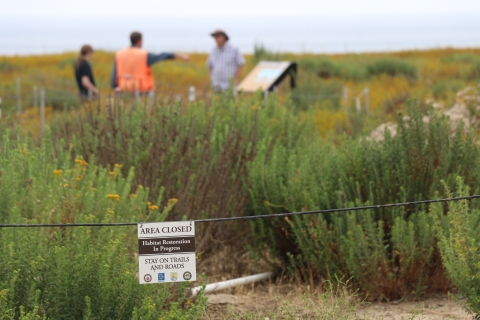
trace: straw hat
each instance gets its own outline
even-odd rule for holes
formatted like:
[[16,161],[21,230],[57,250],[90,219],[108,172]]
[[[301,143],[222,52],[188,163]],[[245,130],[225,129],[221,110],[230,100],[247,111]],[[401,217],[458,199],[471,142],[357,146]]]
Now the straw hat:
[[229,38],[225,31],[221,29],[216,29],[215,31],[211,33],[211,36],[216,37],[214,36],[221,35],[225,36],[225,37],[228,42]]

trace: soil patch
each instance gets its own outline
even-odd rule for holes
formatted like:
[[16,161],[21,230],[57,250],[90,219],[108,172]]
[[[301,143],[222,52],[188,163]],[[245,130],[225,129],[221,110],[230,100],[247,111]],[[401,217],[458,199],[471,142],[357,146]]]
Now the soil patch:
[[[204,319],[218,320],[222,319],[243,319],[243,315],[259,315],[251,319],[273,320],[271,313],[280,319],[288,319],[281,316],[279,309],[288,305],[299,310],[299,319],[315,319],[315,317],[310,317],[308,308],[302,298],[305,289],[292,285],[284,285],[280,286],[271,284],[239,289],[235,292],[209,294],[207,312]],[[424,320],[451,319],[472,319],[472,316],[467,314],[456,300],[445,295],[433,295],[433,296],[417,301],[383,302],[368,303],[364,305],[357,305],[356,315],[363,319],[420,319]]]

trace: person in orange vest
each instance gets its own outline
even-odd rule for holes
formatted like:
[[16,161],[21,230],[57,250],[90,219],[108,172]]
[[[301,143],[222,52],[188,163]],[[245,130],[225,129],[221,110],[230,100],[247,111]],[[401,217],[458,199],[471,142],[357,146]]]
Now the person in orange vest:
[[138,32],[134,32],[130,34],[131,47],[121,50],[116,53],[115,59],[111,76],[111,85],[114,90],[118,92],[126,92],[146,93],[151,91],[155,91],[155,84],[151,68],[154,63],[164,60],[171,59],[181,59],[185,61],[189,61],[189,55],[180,53],[166,53],[154,54],[142,49],[142,34]]

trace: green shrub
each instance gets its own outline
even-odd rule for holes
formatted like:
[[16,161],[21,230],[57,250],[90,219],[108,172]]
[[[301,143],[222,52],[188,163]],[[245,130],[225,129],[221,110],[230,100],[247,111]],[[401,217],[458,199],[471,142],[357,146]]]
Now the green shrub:
[[[393,137],[387,132],[383,144],[365,139],[347,140],[336,148],[317,139],[294,149],[277,146],[267,153],[262,153],[262,148],[250,168],[252,210],[258,214],[337,208],[417,200],[433,198],[436,191],[443,195],[440,182],[443,178],[450,186],[458,175],[466,177],[468,184],[477,188],[480,181],[479,150],[472,133],[463,135],[461,129],[452,137],[447,119],[434,114],[430,114],[430,121],[426,126],[416,108],[410,107],[410,120],[404,121],[400,116],[397,136]],[[334,275],[350,277],[372,298],[385,297],[389,299],[399,298],[414,291],[418,294],[424,292],[449,289],[449,285],[441,270],[441,262],[435,249],[434,233],[429,222],[428,208],[410,207],[401,210],[389,208],[345,214],[346,213],[304,216],[293,219],[277,219],[255,222],[253,232],[259,235],[258,243],[271,243],[282,269],[290,266],[293,273],[303,279],[310,280],[329,278]]]
[[[434,205],[435,221],[434,219],[439,241],[438,245],[442,255],[443,264],[449,277],[467,300],[464,306],[468,312],[475,316],[476,319],[480,318],[480,239],[478,235],[480,230],[480,217],[478,208],[472,209],[467,200],[448,202],[448,213],[444,217],[442,205]],[[464,183],[460,176],[457,180],[457,185],[456,196],[466,196],[470,195],[470,190]],[[453,195],[447,187],[447,196],[453,196]]]
[[9,72],[14,71],[19,68],[16,66],[6,61],[0,61],[0,71],[5,72]]
[[356,62],[350,61],[341,64],[342,68],[341,66],[340,76],[342,79],[354,81],[363,81],[367,80],[366,67],[362,64],[360,64]]
[[432,88],[433,92],[433,97],[436,99],[445,99],[447,96],[448,86],[447,88],[447,83],[443,82],[439,83],[434,84]]
[[[308,130],[308,126],[300,126],[287,106],[281,107],[272,98],[266,108],[263,100],[254,98],[241,102],[221,98],[207,106],[202,103],[186,105],[156,105],[150,108],[142,103],[132,103],[128,99],[117,101],[113,107],[102,105],[87,105],[83,112],[77,112],[52,121],[56,148],[66,150],[104,167],[112,167],[115,163],[122,164],[122,172],[125,176],[129,168],[135,168],[133,184],[151,188],[150,201],[156,201],[160,192],[165,196],[158,206],[166,206],[169,198],[175,198],[179,201],[167,219],[173,220],[221,217],[243,214],[249,198],[247,190],[247,165],[255,156],[259,139],[278,144],[291,143],[284,140],[287,135],[296,135],[301,142],[305,137],[298,132]],[[213,238],[223,243],[222,247],[229,252],[234,251],[241,255],[248,239],[242,236],[242,241],[230,236],[238,228],[243,229],[242,224],[224,223],[220,224],[199,224],[196,229],[197,248],[202,258],[200,264],[210,264],[214,273],[240,274],[248,261],[241,259],[244,264],[235,262],[229,255],[223,263],[217,262],[218,250],[209,240]],[[95,155],[95,159],[90,159],[91,155]]]
[[[317,59],[313,58],[305,58],[298,61],[300,69],[299,76],[303,76],[305,74],[310,75],[315,74],[322,79],[339,78],[345,80],[349,80],[360,81],[365,80],[365,70],[364,66],[354,62],[346,61],[342,63],[336,62],[332,59],[324,58]],[[318,82],[318,80],[312,81],[312,84]]]
[[66,109],[78,107],[81,105],[81,102],[78,94],[74,94],[66,91],[57,90],[53,89],[47,89],[46,92],[45,102],[47,106],[49,106],[55,109],[65,110]]
[[418,75],[417,68],[413,64],[397,59],[379,59],[367,64],[366,68],[368,76],[377,76],[383,74],[385,74],[393,77],[402,76],[412,80],[416,79]]
[[[139,263],[135,262],[136,240],[135,227],[107,228],[79,227],[60,228],[0,228],[0,313],[4,319],[130,319],[142,313],[142,319],[174,318],[183,319],[196,319],[205,305],[201,297],[198,305],[188,302],[188,285],[139,285],[136,273]],[[142,187],[135,188],[132,184],[134,178],[133,167],[123,178],[119,165],[108,168],[99,167],[82,159],[71,160],[70,152],[55,152],[49,133],[39,148],[29,147],[23,139],[13,140],[4,138],[0,160],[0,202],[0,223],[78,223],[144,221],[163,221],[174,203],[163,210],[147,205],[149,190]],[[151,310],[148,315],[141,312],[146,309]],[[160,197],[156,203],[162,202]]]
[[471,53],[458,53],[452,55],[446,56],[441,59],[442,62],[452,62],[464,64],[469,64],[477,60],[478,60],[478,55]]
[[254,52],[253,59],[255,63],[257,63],[263,60],[271,60],[275,61],[283,59],[282,58],[282,54],[278,53],[275,53],[269,50],[261,43],[255,43],[254,48]]
[[337,80],[331,80],[323,82],[321,85],[316,85],[306,77],[299,77],[298,83],[298,87],[292,91],[292,100],[299,111],[300,110],[307,110],[311,109],[311,106],[321,102],[324,106],[328,100],[333,110],[339,110],[341,106],[341,97],[343,88],[343,84]]
[[471,66],[470,73],[469,71],[468,78],[472,80],[476,80],[480,79],[480,61],[475,61]]
[[301,59],[298,66],[308,72],[316,72],[317,76],[323,79],[327,79],[340,76],[340,69],[332,60],[328,59]]

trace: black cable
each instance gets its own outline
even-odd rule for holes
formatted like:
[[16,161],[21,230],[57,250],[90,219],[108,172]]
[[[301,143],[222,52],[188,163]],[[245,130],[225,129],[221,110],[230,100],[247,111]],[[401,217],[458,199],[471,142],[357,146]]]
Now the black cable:
[[[322,214],[339,212],[356,211],[404,206],[436,203],[443,202],[475,199],[480,197],[480,195],[474,195],[470,196],[454,197],[448,198],[416,201],[387,204],[364,206],[360,207],[344,208],[297,212],[273,214],[249,216],[226,217],[222,218],[214,218],[191,220],[191,221],[196,223],[241,220],[259,219],[268,218],[281,217],[296,216],[312,214]],[[150,222],[126,222],[122,223],[83,223],[61,224],[0,224],[0,228],[17,227],[100,227],[123,226],[131,226]]]

